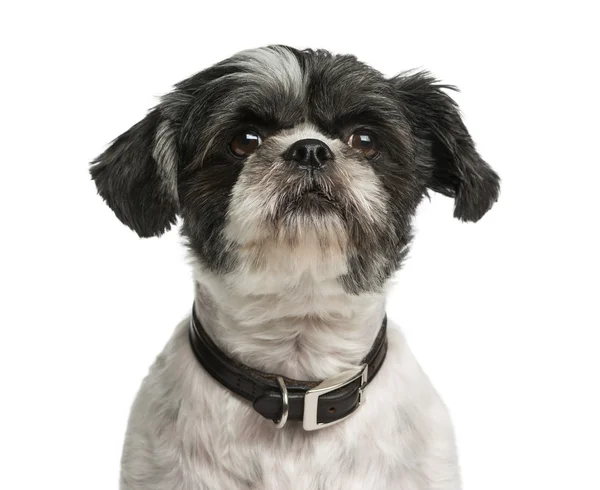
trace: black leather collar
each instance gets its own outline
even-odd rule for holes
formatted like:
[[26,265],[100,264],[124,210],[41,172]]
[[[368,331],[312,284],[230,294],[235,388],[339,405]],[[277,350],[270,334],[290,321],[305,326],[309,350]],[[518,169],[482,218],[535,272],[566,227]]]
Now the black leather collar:
[[285,425],[286,420],[303,421],[303,427],[308,430],[320,428],[342,420],[356,411],[363,399],[363,389],[377,374],[385,358],[387,351],[387,337],[386,333],[387,317],[384,318],[379,332],[370,351],[362,361],[362,366],[323,381],[300,381],[255,370],[230,358],[215,345],[203,328],[192,308],[190,327],[190,343],[195,356],[207,372],[220,383],[233,392],[251,402],[255,411],[264,417],[277,423],[281,426]]

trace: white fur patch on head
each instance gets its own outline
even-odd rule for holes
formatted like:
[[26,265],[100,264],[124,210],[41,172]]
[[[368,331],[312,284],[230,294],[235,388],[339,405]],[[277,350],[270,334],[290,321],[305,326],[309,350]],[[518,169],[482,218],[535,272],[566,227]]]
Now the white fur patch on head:
[[165,190],[178,201],[177,180],[177,155],[174,143],[174,131],[168,121],[163,121],[158,126],[156,134],[153,152],[153,157],[157,163],[158,171],[162,179]]
[[305,79],[301,67],[296,57],[291,51],[279,46],[270,46],[270,47],[247,50],[241,52],[232,57],[237,66],[244,67],[247,71],[235,74],[235,76],[242,77],[249,77],[262,84],[266,84],[271,85],[291,95],[300,96],[304,93]]

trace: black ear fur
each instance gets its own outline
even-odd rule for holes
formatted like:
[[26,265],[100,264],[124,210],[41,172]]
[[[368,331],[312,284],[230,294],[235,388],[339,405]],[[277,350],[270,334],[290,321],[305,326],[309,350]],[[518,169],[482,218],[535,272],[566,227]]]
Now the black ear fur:
[[[174,186],[165,181],[165,172],[160,169],[154,155],[158,129],[162,119],[158,109],[154,109],[146,117],[113,141],[109,148],[92,162],[90,172],[100,194],[119,219],[142,237],[157,236],[168,230],[176,222],[178,209],[177,197],[172,190]],[[176,158],[173,154],[169,158]]]
[[498,200],[500,179],[496,173],[480,156],[461,118],[459,110],[453,99],[445,93],[442,89],[457,90],[452,86],[441,85],[429,74],[425,72],[400,75],[391,80],[406,110],[413,127],[413,131],[419,143],[424,145],[416,151],[426,152],[433,161],[433,171],[428,187],[447,196],[455,198],[454,216],[465,221],[478,221],[492,206]]

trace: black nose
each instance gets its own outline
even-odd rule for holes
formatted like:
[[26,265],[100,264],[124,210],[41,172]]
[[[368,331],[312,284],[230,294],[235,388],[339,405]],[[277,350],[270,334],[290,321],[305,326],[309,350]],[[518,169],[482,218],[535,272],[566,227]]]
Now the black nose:
[[333,154],[328,146],[323,142],[317,139],[303,139],[295,142],[286,150],[283,156],[286,161],[293,162],[297,162],[302,167],[306,167],[316,169],[323,167],[327,161],[334,159]]

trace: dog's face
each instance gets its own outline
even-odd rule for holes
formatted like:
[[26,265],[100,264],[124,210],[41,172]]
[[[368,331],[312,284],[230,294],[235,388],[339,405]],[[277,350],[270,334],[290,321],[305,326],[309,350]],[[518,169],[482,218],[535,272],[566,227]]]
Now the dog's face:
[[480,158],[452,100],[429,75],[422,73],[388,78],[350,56],[335,56],[323,51],[299,51],[288,47],[274,46],[243,52],[181,82],[145,118],[121,136],[92,164],[91,172],[100,193],[121,220],[142,236],[160,235],[182,216],[182,230],[198,262],[216,274],[229,274],[239,270],[268,272],[288,267],[334,276],[347,292],[377,291],[399,266],[411,237],[411,220],[422,197],[430,189],[455,198],[455,217],[476,222],[498,198],[499,176]]

